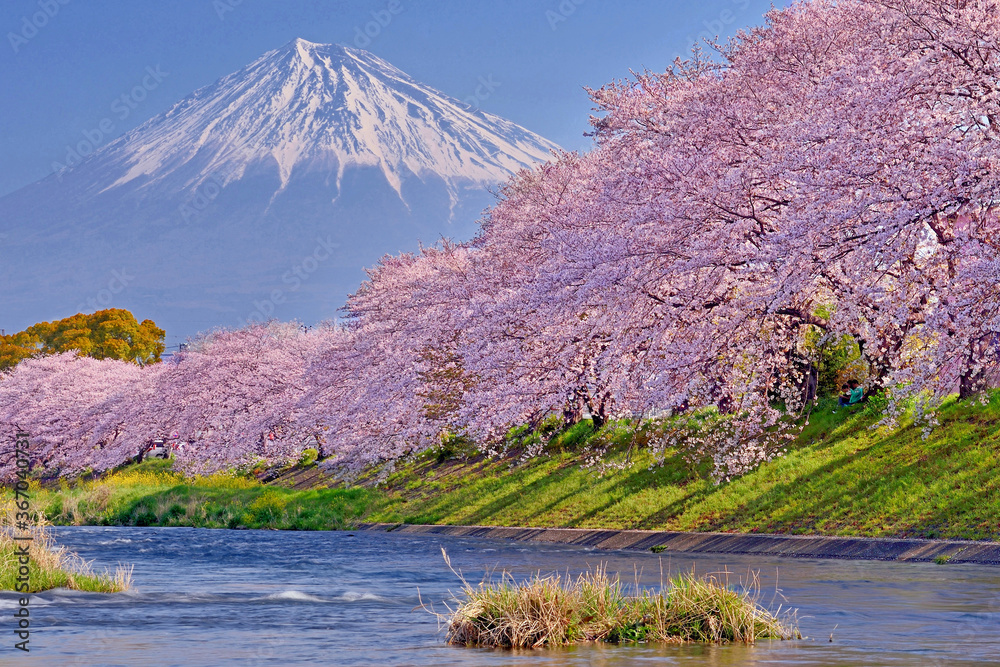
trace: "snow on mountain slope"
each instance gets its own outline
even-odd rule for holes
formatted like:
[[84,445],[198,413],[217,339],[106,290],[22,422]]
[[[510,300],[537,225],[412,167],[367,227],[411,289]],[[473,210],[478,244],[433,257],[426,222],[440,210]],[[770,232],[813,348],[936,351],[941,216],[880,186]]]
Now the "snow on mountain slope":
[[200,153],[201,170],[189,177],[193,185],[215,175],[227,183],[241,178],[250,164],[271,159],[277,166],[282,188],[286,187],[296,166],[335,164],[338,187],[348,166],[377,166],[401,197],[400,182],[408,173],[421,177],[431,173],[445,179],[453,196],[458,194],[457,182],[496,183],[519,169],[547,159],[555,145],[502,118],[479,111],[419,83],[385,61],[365,51],[338,45],[323,45],[297,39],[282,48],[266,54],[243,69],[197,91],[164,114],[143,125],[112,149],[129,169],[108,188],[148,175],[147,187],[166,177],[174,165],[186,163]]
[[250,318],[298,318],[307,322],[331,318],[381,255],[412,250],[445,236],[464,241],[476,232],[479,213],[493,201],[486,187],[506,181],[512,173],[548,159],[556,145],[509,121],[473,108],[418,82],[371,53],[347,47],[317,44],[297,39],[197,92],[95,152],[78,164],[0,199],[0,328],[17,331],[36,322],[106,307],[125,307],[183,337],[214,326],[236,326]]

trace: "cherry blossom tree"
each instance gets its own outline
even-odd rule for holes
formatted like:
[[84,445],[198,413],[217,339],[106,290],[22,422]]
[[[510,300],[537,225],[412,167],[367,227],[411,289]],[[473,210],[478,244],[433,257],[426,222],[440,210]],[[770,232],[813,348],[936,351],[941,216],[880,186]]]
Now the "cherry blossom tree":
[[[30,457],[32,466],[70,474],[78,473],[87,468],[98,470],[108,467],[107,443],[95,437],[103,417],[97,407],[114,397],[135,393],[146,376],[145,370],[132,363],[112,359],[98,360],[68,352],[46,357],[22,361],[15,370],[0,381],[0,436],[3,440],[0,450],[0,478],[8,482],[14,475],[14,431],[27,432],[30,436]],[[112,467],[122,462],[121,458],[111,463]]]
[[[297,426],[296,404],[307,389],[306,368],[342,334],[333,327],[320,327],[304,333],[297,325],[272,323],[233,331],[219,331],[203,337],[168,362],[140,367],[124,362],[83,358],[68,353],[24,362],[0,381],[0,422],[6,430],[20,429],[30,433],[37,465],[71,475],[86,469],[98,471],[116,468],[143,450],[153,438],[170,437],[187,444],[178,454],[178,463],[194,471],[209,472],[231,468],[256,460],[279,462],[295,457],[315,441],[315,433]],[[0,458],[0,474],[10,474],[13,462]]]
[[324,452],[338,457],[354,466],[390,459],[440,443],[443,437],[456,434],[463,428],[456,418],[464,390],[470,381],[457,350],[463,320],[468,316],[467,273],[469,266],[469,249],[445,242],[441,247],[424,249],[421,253],[384,258],[369,274],[369,279],[346,305],[350,323],[344,338],[317,361],[309,371],[313,389],[301,403],[303,419],[323,431]]

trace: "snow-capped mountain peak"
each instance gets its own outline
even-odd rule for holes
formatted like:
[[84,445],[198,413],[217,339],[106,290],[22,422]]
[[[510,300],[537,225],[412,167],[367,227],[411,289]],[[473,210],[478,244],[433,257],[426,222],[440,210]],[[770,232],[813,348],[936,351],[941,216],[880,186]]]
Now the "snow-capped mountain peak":
[[216,326],[233,326],[274,317],[314,322],[330,318],[365,278],[365,270],[387,253],[414,251],[443,237],[464,241],[476,236],[481,211],[495,201],[486,186],[505,182],[513,172],[548,159],[555,145],[515,124],[466,105],[415,80],[367,51],[297,39],[182,99],[177,104],[62,171],[0,199],[4,238],[0,248],[0,278],[5,284],[1,324],[12,330],[98,308],[125,307],[182,336]]
[[377,56],[363,50],[296,39],[276,50],[268,52],[247,66],[198,91],[108,147],[127,167],[109,189],[146,176],[152,184],[183,165],[195,164],[197,169],[187,171],[192,188],[212,177],[225,183],[242,178],[248,169],[269,165],[276,167],[282,190],[297,168],[331,170],[339,183],[347,166],[378,167],[401,198],[401,181],[410,176],[436,175],[446,182],[453,197],[462,183],[483,184],[500,182],[517,170],[547,159],[556,145],[504,119],[473,108],[416,81]]

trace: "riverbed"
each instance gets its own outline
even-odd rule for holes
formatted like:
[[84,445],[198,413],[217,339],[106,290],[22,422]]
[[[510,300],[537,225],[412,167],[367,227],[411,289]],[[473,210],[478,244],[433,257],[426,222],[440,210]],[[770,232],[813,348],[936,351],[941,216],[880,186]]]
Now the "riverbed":
[[[176,528],[63,527],[54,529],[57,541],[101,568],[134,563],[134,593],[106,595],[59,590],[31,595],[31,654],[15,651],[12,621],[3,633],[2,664],[75,665],[547,665],[879,665],[1000,665],[1000,566],[766,558],[756,556],[651,554],[593,550],[575,546],[440,536],[385,533],[241,531]],[[663,576],[693,570],[699,573],[726,572],[734,586],[759,572],[759,596],[765,606],[797,609],[802,641],[764,641],[755,645],[592,645],[513,652],[447,646],[436,618],[421,603],[440,611],[462,584],[441,559],[442,547],[470,582],[478,582],[486,571],[508,570],[517,578],[556,571],[573,574],[604,562],[626,580],[656,587]],[[0,610],[8,617],[16,602],[12,593],[0,594]]]

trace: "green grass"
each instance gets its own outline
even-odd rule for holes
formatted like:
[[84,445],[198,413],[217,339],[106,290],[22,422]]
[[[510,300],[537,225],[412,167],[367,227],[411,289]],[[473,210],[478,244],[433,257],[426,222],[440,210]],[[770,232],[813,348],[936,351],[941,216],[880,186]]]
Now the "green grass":
[[[32,593],[60,587],[89,592],[113,593],[130,590],[132,586],[132,568],[119,565],[115,572],[95,573],[91,563],[83,560],[76,554],[54,544],[45,517],[35,514],[26,531],[22,525],[15,528],[14,516],[17,511],[12,500],[5,500],[0,506],[0,590],[17,591],[23,593]],[[28,571],[26,577],[21,570],[27,560]],[[31,540],[17,540],[15,537],[31,536]]]
[[[707,468],[670,451],[661,463],[642,446],[625,453],[629,441],[620,425],[580,441],[579,425],[551,441],[547,455],[520,465],[480,457],[456,458],[440,463],[429,456],[399,466],[388,479],[385,499],[367,515],[368,520],[390,522],[704,531],[883,536],[993,540],[1000,538],[1000,397],[994,394],[989,404],[948,401],[939,412],[940,423],[925,440],[919,427],[906,423],[893,430],[871,428],[878,420],[866,410],[833,412],[832,402],[821,404],[787,454],[731,482],[719,485],[708,479]],[[581,465],[585,450],[595,444],[610,446],[608,458],[622,467],[599,470]]]
[[[37,546],[32,549],[28,575],[29,589],[21,592],[33,593],[58,588],[67,588],[81,591],[107,593],[121,592],[130,588],[130,572],[122,569],[115,573],[96,573],[83,569],[87,566],[81,562],[74,564],[68,563],[51,566],[33,559],[40,554]],[[17,586],[18,569],[13,544],[0,539],[0,590],[15,591]]]
[[[873,428],[878,419],[870,409],[834,410],[833,401],[822,402],[784,455],[729,483],[717,484],[710,478],[711,463],[672,449],[657,457],[648,448],[654,433],[650,424],[612,423],[594,434],[588,421],[556,433],[548,423],[540,433],[512,432],[508,457],[489,460],[461,439],[397,465],[377,486],[380,470],[371,470],[352,487],[325,488],[334,481],[305,456],[303,464],[268,486],[237,475],[186,479],[170,470],[168,461],[147,462],[98,479],[42,489],[34,502],[57,523],[302,529],[349,528],[359,522],[420,523],[880,536],[1000,540],[1000,394],[993,393],[989,403],[947,401],[938,413],[939,425],[924,439],[921,428],[905,421],[896,429]],[[522,462],[519,456],[524,447],[545,442],[543,455]],[[595,449],[607,450],[603,468],[584,465]]]
[[228,475],[187,478],[169,470],[170,461],[149,461],[111,474],[103,478],[71,484],[61,481],[59,488],[42,488],[33,502],[44,511],[53,523],[66,525],[189,526],[211,528],[239,528],[313,530],[343,529],[351,527],[372,504],[376,493],[365,488],[343,489],[319,488],[299,491],[263,484],[252,478]]
[[449,644],[501,648],[535,648],[543,646],[558,646],[587,641],[624,642],[755,642],[760,639],[788,639],[800,636],[791,617],[779,618],[759,605],[755,587],[740,592],[730,589],[727,580],[712,576],[697,578],[692,574],[676,577],[660,590],[626,585],[616,576],[611,578],[601,566],[574,579],[556,574],[545,576],[537,575],[519,584],[508,574],[473,587],[463,579],[463,591],[458,606],[452,613],[440,616],[447,623]]

